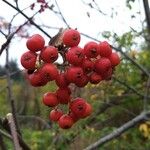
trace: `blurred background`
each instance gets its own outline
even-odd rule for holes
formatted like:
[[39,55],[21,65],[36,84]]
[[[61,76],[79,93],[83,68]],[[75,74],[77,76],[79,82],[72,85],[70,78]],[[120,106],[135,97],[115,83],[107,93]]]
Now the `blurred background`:
[[[150,85],[148,81],[149,77],[150,63],[150,17],[149,0],[111,0],[107,1],[103,0],[77,0],[73,1],[67,0],[32,0],[28,1],[14,0],[2,0],[0,3],[0,46],[1,44],[0,57],[0,118],[5,118],[8,113],[12,111],[12,104],[10,98],[12,98],[16,109],[16,117],[22,133],[22,137],[32,150],[81,150],[85,148],[118,128],[138,115],[142,112],[150,110],[148,93]],[[60,28],[69,28],[67,27],[76,28],[81,34],[81,39],[80,46],[83,47],[87,41],[108,41],[114,47],[114,51],[117,51],[121,59],[120,65],[116,67],[112,79],[108,81],[103,81],[96,85],[89,84],[85,87],[77,90],[75,95],[85,98],[93,107],[93,112],[91,116],[78,122],[71,129],[67,130],[60,129],[57,124],[53,123],[48,119],[49,113],[51,109],[42,104],[42,95],[46,92],[50,91],[54,92],[57,88],[54,82],[51,82],[45,86],[36,88],[32,87],[25,78],[22,67],[20,63],[20,56],[27,50],[26,45],[26,41],[28,37],[34,34],[41,34],[46,40],[47,45],[51,37],[55,36],[58,32]],[[150,150],[150,121],[144,121],[137,124],[132,128],[125,132],[120,136],[97,148],[101,150]],[[13,150],[13,142],[5,137],[3,139],[6,149]],[[2,126],[0,128],[3,132]]]

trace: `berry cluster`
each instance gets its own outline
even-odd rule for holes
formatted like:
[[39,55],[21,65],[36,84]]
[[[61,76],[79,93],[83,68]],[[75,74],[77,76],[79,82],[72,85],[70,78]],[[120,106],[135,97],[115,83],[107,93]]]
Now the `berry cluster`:
[[[35,87],[47,85],[46,84],[51,81],[55,81],[58,88],[55,93],[48,92],[43,95],[43,103],[47,106],[53,108],[50,113],[49,117],[51,121],[57,122],[61,128],[66,129],[70,128],[72,125],[80,119],[89,116],[92,112],[92,107],[87,101],[82,98],[72,98],[70,85],[74,85],[78,87],[85,87],[89,81],[92,84],[97,84],[103,80],[110,80],[114,69],[120,62],[120,58],[116,52],[112,52],[112,48],[110,46],[106,41],[98,43],[92,41],[85,44],[84,48],[79,47],[80,38],[80,34],[77,30],[71,29],[66,29],[59,37],[59,45],[54,44],[52,45],[45,46],[45,41],[43,37],[37,34],[33,35],[27,40],[26,45],[29,50],[22,55],[21,59],[21,63],[24,68],[27,69],[27,77],[31,85]],[[58,53],[62,56],[64,61],[62,65],[63,71],[58,68],[55,62],[58,58]],[[58,107],[62,104],[67,106],[69,110],[66,114]]]

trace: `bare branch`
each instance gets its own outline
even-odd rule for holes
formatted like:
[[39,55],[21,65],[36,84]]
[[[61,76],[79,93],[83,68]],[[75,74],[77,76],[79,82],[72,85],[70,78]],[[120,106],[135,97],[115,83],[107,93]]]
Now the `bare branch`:
[[12,140],[12,136],[9,134],[0,129],[0,134],[9,139]]
[[10,113],[8,114],[7,115],[8,123],[10,127],[11,133],[13,139],[14,147],[15,150],[21,150],[21,149],[18,138],[15,124],[13,117],[14,116]]
[[70,29],[70,27],[63,15],[57,2],[57,0],[55,0],[55,2],[59,11],[62,18],[62,19],[66,25],[68,29],[69,27]]
[[129,85],[125,82],[118,79],[114,76],[113,75],[113,79],[119,83],[125,86],[129,89],[131,90],[139,96],[143,98],[145,96],[139,92],[137,91],[139,90],[137,90],[131,86]]
[[23,16],[33,25],[42,32],[49,38],[51,39],[51,36],[45,31],[41,28],[39,27],[41,26],[39,26],[29,17],[18,8],[13,5],[7,1],[5,0],[1,0],[17,11]]
[[6,146],[4,142],[3,136],[0,134],[0,146],[2,150],[6,150]]
[[[0,124],[9,134],[7,134],[1,130],[0,131],[1,134],[11,140],[13,140],[11,135],[10,134],[11,134],[10,127],[8,123],[8,122],[7,118],[2,119],[1,117],[0,119]],[[17,133],[18,138],[20,146],[24,149],[22,150],[30,150],[29,146],[24,142],[21,136]]]
[[0,51],[0,56],[4,50],[10,43],[15,34],[25,25],[29,22],[27,20],[25,23],[18,27],[16,31],[12,33],[7,37],[7,41],[2,45]]
[[51,127],[46,121],[41,118],[37,116],[31,115],[25,116],[27,115],[18,115],[17,117],[21,122],[22,120],[32,122],[32,124],[36,122],[38,122],[42,125],[42,129],[50,129]]
[[123,125],[111,133],[107,135],[102,138],[101,138],[96,142],[93,144],[92,144],[83,150],[97,150],[95,149],[102,145],[105,144],[105,143],[110,141],[115,138],[119,136],[126,131],[131,128],[138,124],[138,123],[147,119],[148,116],[149,118],[150,112],[144,112],[142,113],[128,122]]

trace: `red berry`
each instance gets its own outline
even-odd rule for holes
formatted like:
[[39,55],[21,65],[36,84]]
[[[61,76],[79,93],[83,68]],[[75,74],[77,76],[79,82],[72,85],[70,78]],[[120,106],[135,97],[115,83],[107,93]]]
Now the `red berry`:
[[63,129],[67,129],[71,128],[74,122],[73,120],[69,115],[65,114],[66,115],[62,115],[59,120],[58,122],[59,126]]
[[83,116],[81,117],[83,118],[87,118],[85,117],[90,116],[93,110],[92,111],[92,106],[88,103],[86,101],[86,109]]
[[88,83],[89,80],[87,76],[85,75],[81,76],[83,77],[77,79],[75,82],[76,86],[81,87],[85,87]]
[[45,0],[37,0],[38,3],[45,3]]
[[86,73],[90,73],[94,68],[94,62],[93,62],[90,60],[86,58],[86,59],[83,60],[82,67],[84,72]]
[[96,58],[98,56],[99,52],[99,47],[97,43],[93,42],[88,42],[84,47],[84,51],[85,55],[89,58]]
[[100,75],[95,72],[93,72],[90,76],[89,78],[90,82],[90,83],[94,84],[98,84],[102,79],[101,75]]
[[55,81],[56,85],[61,88],[67,87],[69,84],[66,79],[66,77],[64,73],[62,73],[58,75]]
[[99,74],[101,74],[108,71],[111,67],[111,63],[109,59],[107,58],[102,58],[98,59],[95,63],[95,71]]
[[41,70],[37,71],[29,75],[28,74],[28,79],[31,85],[35,87],[42,86],[46,85],[47,83],[47,81],[43,78],[41,72],[39,71]]
[[21,61],[20,59],[22,65],[25,69],[34,70],[35,68],[36,60],[37,56],[38,55],[30,51],[25,52],[21,57]]
[[69,115],[73,120],[74,123],[78,121],[80,118],[77,117],[74,113],[70,112]]
[[63,104],[68,104],[68,103],[70,100],[70,96],[71,92],[69,87],[65,87],[67,88],[59,88],[56,92],[57,97],[60,103]]
[[75,114],[78,118],[82,118],[83,114],[84,115],[86,108],[86,101],[84,99],[80,98],[77,98],[73,100],[70,104],[70,108],[71,112]]
[[52,63],[56,61],[58,57],[58,52],[57,48],[56,48],[53,46],[48,46],[42,50],[40,56],[43,61],[47,63]]
[[85,56],[84,57],[83,49],[79,47],[73,47],[71,48],[70,48],[66,54],[66,58],[69,63],[73,65],[80,66],[81,65],[83,61]]
[[59,102],[55,93],[52,93],[48,92],[44,94],[43,97],[43,103],[47,106],[52,107],[57,106]]
[[103,80],[110,80],[113,72],[112,68],[111,68],[105,72],[104,71],[101,75]]
[[41,73],[44,79],[48,81],[46,82],[51,81],[56,79],[58,75],[58,71],[55,65],[51,64],[44,64],[42,68],[40,69],[41,71]]
[[45,42],[44,38],[40,35],[39,34],[35,34],[29,38],[26,43],[27,48],[31,51],[36,52],[42,50],[44,48]]
[[55,109],[51,111],[49,115],[49,119],[52,121],[53,121],[57,122],[63,114],[63,111],[59,109]]
[[77,30],[71,29],[67,29],[63,34],[63,35],[62,39],[64,44],[69,47],[73,47],[78,45],[80,41],[80,34]]
[[66,74],[66,78],[69,83],[75,83],[76,81],[77,80],[83,77],[84,73],[82,68],[73,66],[72,66],[68,68]]
[[110,46],[108,42],[104,41],[105,42],[101,42],[99,45],[99,53],[101,57],[109,57],[110,56],[112,52],[112,48]]
[[117,66],[120,62],[120,58],[118,54],[115,52],[113,52],[109,57],[110,63],[111,61],[112,67],[113,67]]

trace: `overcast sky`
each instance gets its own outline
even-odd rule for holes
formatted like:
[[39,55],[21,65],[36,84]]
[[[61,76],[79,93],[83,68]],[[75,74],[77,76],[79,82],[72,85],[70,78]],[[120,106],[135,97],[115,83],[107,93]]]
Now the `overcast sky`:
[[[141,30],[141,24],[140,22],[144,19],[143,4],[141,0],[137,0],[134,4],[132,10],[130,10],[126,7],[125,2],[127,0],[97,0],[99,6],[102,11],[108,15],[103,15],[97,11],[84,4],[81,0],[57,0],[62,13],[70,26],[71,28],[76,28],[81,32],[85,33],[102,41],[100,34],[104,31],[111,31],[115,32],[120,35],[130,30],[130,26],[136,30]],[[44,24],[46,25],[60,28],[61,27],[65,27],[65,25],[60,17],[56,16],[52,11],[47,10],[41,14],[36,16],[35,21],[38,24]],[[15,38],[12,42],[10,46],[10,56],[12,59],[16,59],[20,66],[20,62],[19,62],[21,54],[26,51],[25,43],[26,39],[17,39]],[[7,5],[4,2],[0,1],[0,16],[4,17],[9,23],[12,17],[16,12],[16,11],[11,8]],[[19,0],[19,5],[21,9],[26,7],[36,1],[34,0]],[[20,15],[18,15],[15,19],[13,23],[15,25],[20,25],[24,23],[25,18]],[[34,27],[27,30],[32,34],[30,35],[38,33],[41,34],[45,37],[46,43],[50,40],[38,30]],[[52,36],[57,33],[57,30],[43,28]],[[0,64],[5,64],[5,52],[0,57]],[[35,12],[28,9],[24,11],[28,16],[32,16]],[[90,39],[82,37],[81,47]],[[136,15],[136,19],[131,19],[131,15],[135,14],[141,10],[141,15]],[[5,42],[5,38],[2,36],[0,36],[0,45]],[[53,4],[54,0],[49,0],[49,4]],[[39,5],[36,5],[35,11],[39,9]],[[113,7],[113,12],[114,18],[109,17],[112,15],[112,9]],[[88,3],[92,0],[83,0]],[[89,13],[90,17],[88,17],[87,12]],[[8,1],[13,3],[13,0]],[[54,9],[57,10],[57,7]],[[116,13],[117,11],[117,15],[115,15]]]

